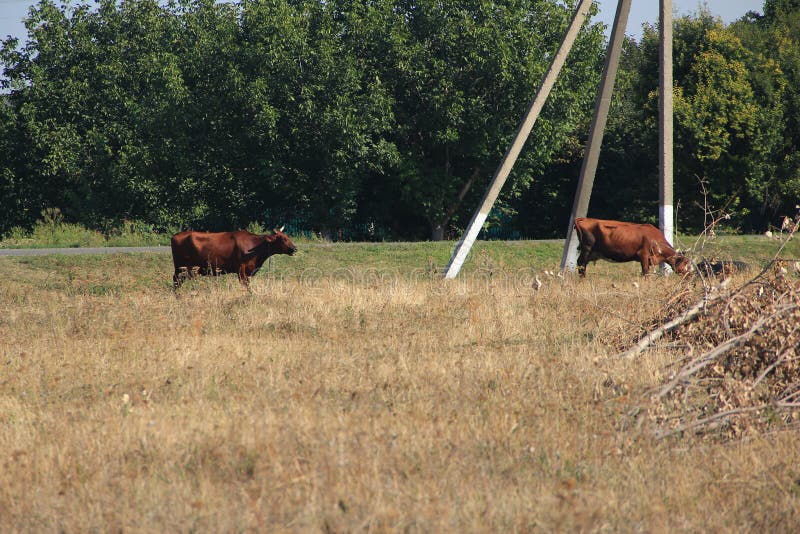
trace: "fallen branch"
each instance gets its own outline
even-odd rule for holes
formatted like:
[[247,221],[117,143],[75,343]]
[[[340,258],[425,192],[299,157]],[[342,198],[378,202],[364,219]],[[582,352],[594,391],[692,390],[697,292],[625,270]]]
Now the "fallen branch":
[[771,408],[778,412],[783,412],[795,410],[800,408],[800,403],[794,403],[779,401],[772,404],[764,404],[756,406],[744,407],[737,408],[714,414],[705,418],[689,422],[670,429],[662,430],[658,430],[654,433],[654,437],[659,440],[689,430],[695,430],[704,426],[706,430],[711,430],[728,422],[729,418],[736,415],[741,415],[760,411]]
[[764,268],[747,282],[733,292],[733,296],[744,291],[744,289],[753,284],[770,270],[772,266],[780,262],[779,256],[790,240],[800,227],[800,215],[798,215],[797,221],[796,221],[788,234],[788,236],[781,244],[773,256],[772,260],[768,262]]
[[784,392],[784,395],[778,401],[789,404],[795,404],[792,402],[796,397],[800,396],[800,390],[797,389],[798,385],[794,384]]
[[[693,356],[690,349],[670,366],[675,370],[644,396],[652,403],[650,435],[659,440],[681,434],[701,434],[723,430],[724,435],[741,436],[753,431],[769,431],[777,413],[784,425],[792,424],[800,413],[800,344],[800,288],[781,266],[783,259],[778,257],[785,245],[785,240],[773,259],[754,276],[749,276],[743,285],[725,292],[724,299],[718,289],[677,317],[646,336],[622,355],[630,358],[640,353],[670,331],[681,331],[678,341],[686,342],[697,351]],[[797,232],[800,222],[799,216],[791,229],[791,235]],[[660,340],[659,345],[676,334]]]

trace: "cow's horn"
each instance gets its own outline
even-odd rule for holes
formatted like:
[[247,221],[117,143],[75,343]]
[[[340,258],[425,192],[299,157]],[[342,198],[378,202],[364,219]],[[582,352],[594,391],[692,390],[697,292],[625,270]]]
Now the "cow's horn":
[[282,226],[277,230],[280,232],[282,232],[284,230],[285,226],[284,224],[283,226]]

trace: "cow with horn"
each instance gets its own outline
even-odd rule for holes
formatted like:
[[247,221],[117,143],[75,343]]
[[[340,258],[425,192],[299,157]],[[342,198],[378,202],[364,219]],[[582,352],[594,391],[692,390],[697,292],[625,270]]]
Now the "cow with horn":
[[196,274],[213,276],[232,273],[236,273],[243,286],[249,289],[249,278],[255,274],[269,257],[276,254],[293,255],[298,249],[281,228],[271,234],[259,235],[247,231],[219,232],[214,233],[194,231],[185,231],[174,235],[171,240],[171,247],[174,266],[173,290],[177,290],[186,278],[193,278]]

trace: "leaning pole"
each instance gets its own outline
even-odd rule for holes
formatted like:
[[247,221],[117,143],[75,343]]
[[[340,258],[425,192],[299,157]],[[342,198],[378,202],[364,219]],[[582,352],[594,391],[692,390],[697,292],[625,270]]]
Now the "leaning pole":
[[[659,65],[659,225],[669,243],[674,243],[673,174],[673,87],[672,64],[672,0],[660,0],[659,22],[660,30]],[[601,89],[601,96],[598,101],[579,181],[578,190],[570,217],[561,265],[562,270],[574,271],[576,266],[577,252],[577,240],[573,228],[574,218],[586,216],[603,133],[607,110],[607,101],[605,110],[601,110],[602,94],[606,90],[607,72],[604,73]],[[614,58],[613,47],[617,38],[621,40],[624,27],[618,28],[624,3],[629,4],[623,8],[627,16],[630,0],[620,0],[618,7],[607,58],[606,71],[610,70],[608,61],[618,61],[618,55]],[[667,273],[672,272],[668,265],[662,264],[662,272]],[[600,117],[603,125],[595,126]],[[612,87],[608,87],[609,98]],[[613,88],[613,76],[610,84]],[[619,28],[620,35],[616,35]]]
[[586,216],[591,195],[609,110],[630,8],[632,0],[620,0],[618,3],[612,30],[606,53],[605,63],[592,122],[590,127],[576,193],[568,225],[560,269],[574,271],[577,263],[577,236],[573,227],[575,218]]
[[511,145],[502,160],[478,208],[473,215],[446,268],[444,278],[450,280],[458,274],[470,250],[514,164],[554,84],[570,50],[588,13],[592,0],[581,0],[576,9],[566,34],[545,75],[544,79],[529,107]]

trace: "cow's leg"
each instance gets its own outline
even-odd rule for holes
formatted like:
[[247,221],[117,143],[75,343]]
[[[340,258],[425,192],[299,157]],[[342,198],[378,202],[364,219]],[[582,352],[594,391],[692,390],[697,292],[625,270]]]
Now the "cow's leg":
[[239,269],[238,273],[238,277],[240,282],[248,291],[252,291],[249,285],[249,275],[248,277],[246,266],[242,265]]
[[175,268],[173,279],[173,291],[177,293],[177,290],[182,284],[187,275],[188,271],[184,268]]
[[577,260],[577,267],[578,273],[580,277],[585,277],[586,273],[586,268],[589,262],[591,251],[590,247],[581,246],[581,252]]
[[652,247],[654,246],[648,238],[644,237],[641,242],[640,247],[637,254],[639,258],[643,276],[646,276],[650,273],[651,265],[654,259]]
[[640,253],[640,260],[642,271],[642,276],[647,276],[650,274],[651,264],[653,260],[647,250],[645,250]]
[[584,232],[576,225],[575,229],[579,239],[578,247],[580,252],[577,262],[577,269],[580,277],[585,277],[586,273],[586,268],[590,260],[592,250],[595,244],[595,239],[591,232]]

